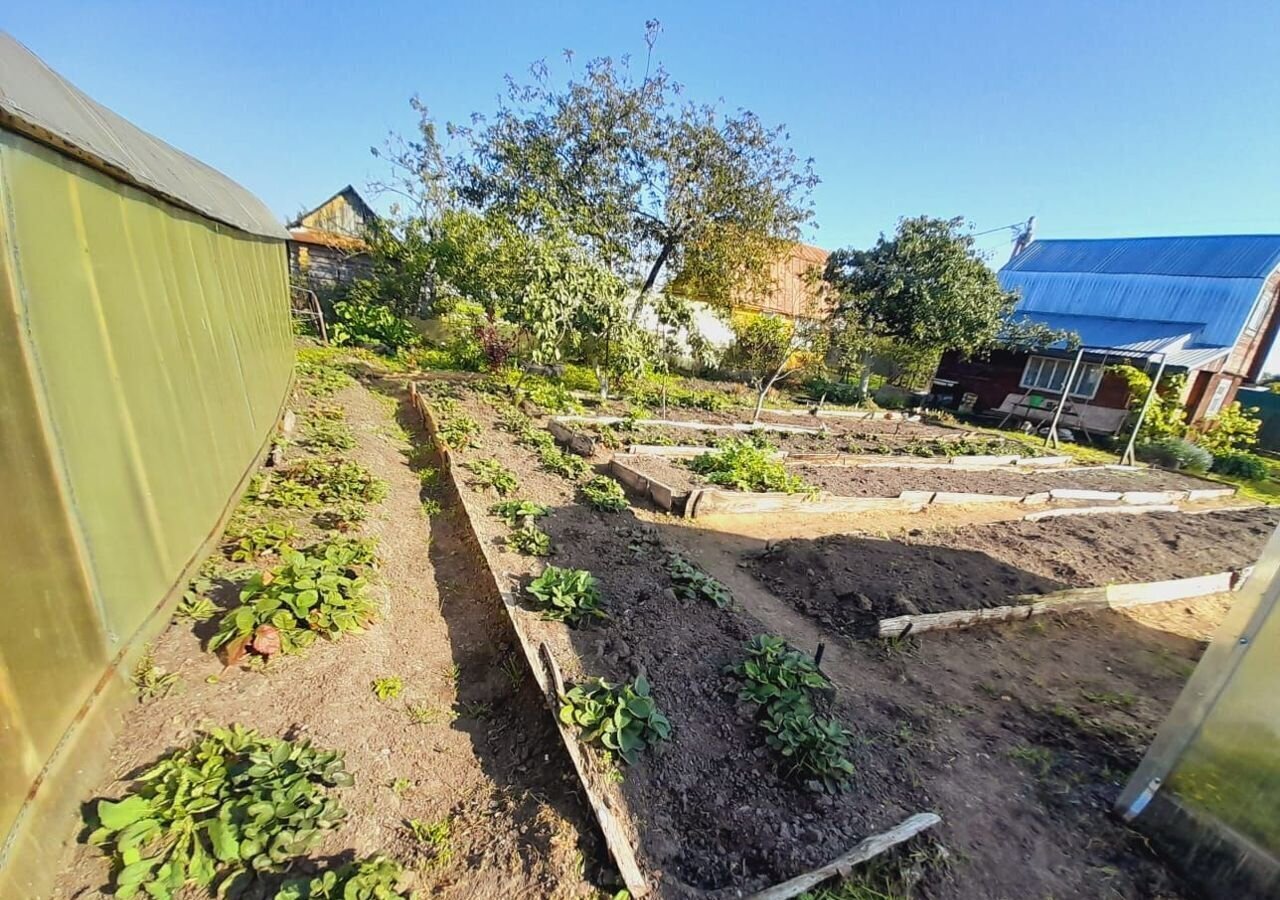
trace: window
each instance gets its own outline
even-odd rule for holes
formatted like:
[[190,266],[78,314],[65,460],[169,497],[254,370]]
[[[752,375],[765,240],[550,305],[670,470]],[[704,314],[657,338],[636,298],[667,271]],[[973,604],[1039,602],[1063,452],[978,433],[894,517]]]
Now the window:
[[1256,334],[1269,308],[1269,302],[1267,297],[1263,296],[1256,301],[1249,318],[1245,326],[1245,332],[1250,335]]
[[[1066,378],[1070,372],[1073,360],[1032,356],[1027,361],[1020,384],[1024,388],[1033,388],[1052,393],[1061,393]],[[1078,369],[1069,396],[1091,400],[1096,394],[1103,374],[1101,364],[1081,362]]]
[[1219,413],[1230,390],[1233,384],[1232,379],[1228,377],[1224,377],[1219,379],[1215,387],[1214,392],[1208,405],[1205,412],[1205,417],[1210,418],[1215,416]]

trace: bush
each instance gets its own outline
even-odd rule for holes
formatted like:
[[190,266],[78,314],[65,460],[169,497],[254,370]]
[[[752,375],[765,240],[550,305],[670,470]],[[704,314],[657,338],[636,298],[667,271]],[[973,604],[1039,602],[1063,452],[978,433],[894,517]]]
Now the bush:
[[1261,458],[1251,453],[1244,451],[1232,450],[1224,453],[1216,453],[1213,457],[1212,472],[1226,476],[1231,476],[1241,478],[1245,480],[1262,480],[1269,476],[1270,470],[1266,462]]
[[334,306],[335,314],[331,329],[331,342],[338,346],[351,343],[380,345],[392,352],[413,346],[420,341],[420,336],[410,324],[385,306],[348,301],[340,301]]
[[1220,410],[1217,416],[1197,426],[1198,432],[1195,436],[1196,443],[1215,455],[1243,449],[1256,444],[1261,422],[1257,417],[1258,407],[1243,408],[1239,402],[1235,401]]
[[866,400],[866,395],[858,385],[842,382],[834,382],[819,378],[814,378],[805,383],[804,388],[807,395],[815,401],[820,401],[825,396],[826,402],[839,405],[855,406],[864,404]]
[[1207,450],[1181,438],[1167,437],[1138,446],[1138,455],[1147,460],[1172,469],[1182,469],[1193,472],[1203,473],[1208,471],[1213,462],[1213,457]]
[[175,750],[139,776],[135,788],[120,801],[99,801],[96,810],[99,827],[91,833],[90,843],[109,848],[116,876],[114,896],[125,900],[142,895],[167,900],[192,885],[218,895],[239,893],[252,871],[278,871],[314,848],[345,814],[329,790],[353,784],[339,752],[315,749],[308,741],[289,742],[263,736],[239,726],[213,729],[182,749]]
[[800,493],[811,489],[800,477],[788,473],[782,463],[775,458],[772,451],[760,447],[750,440],[735,439],[721,443],[717,449],[693,458],[688,464],[693,471],[705,477],[708,482],[744,491],[779,491],[789,493]]

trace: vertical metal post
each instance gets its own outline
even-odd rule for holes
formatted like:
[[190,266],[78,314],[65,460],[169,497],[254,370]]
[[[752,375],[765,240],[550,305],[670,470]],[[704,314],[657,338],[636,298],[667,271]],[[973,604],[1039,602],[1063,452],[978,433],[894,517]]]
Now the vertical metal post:
[[1052,446],[1057,449],[1060,445],[1057,435],[1057,426],[1085,350],[1083,345],[1078,351],[1063,386],[1062,393],[1049,428],[1049,432],[1046,438],[1046,446]]
[[1156,392],[1159,383],[1165,370],[1166,360],[1165,354],[1161,354],[1161,359],[1154,379],[1141,408],[1133,430],[1121,459],[1121,465],[1133,465],[1135,461],[1135,449],[1136,439]]

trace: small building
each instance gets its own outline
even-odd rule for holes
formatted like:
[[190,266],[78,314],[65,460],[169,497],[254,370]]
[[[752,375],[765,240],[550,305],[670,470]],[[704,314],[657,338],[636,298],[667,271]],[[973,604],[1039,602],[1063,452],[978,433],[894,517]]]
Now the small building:
[[376,218],[376,214],[352,186],[347,185],[316,208],[303,213],[288,223],[289,235],[288,247],[290,274],[295,283],[307,285],[316,290],[345,287],[371,273],[371,264],[364,236],[368,227]]
[[[1154,372],[1163,359],[1166,373],[1186,373],[1187,381],[1183,398],[1190,422],[1212,417],[1234,399],[1238,387],[1257,379],[1277,331],[1277,300],[1280,295],[1280,235],[1251,235],[1078,240],[1036,240],[1016,255],[997,273],[1002,287],[1020,295],[1013,317],[1076,333],[1086,351],[1063,407],[1062,424],[1113,434],[1125,423],[1130,398],[1125,382],[1105,367],[1123,362]],[[1076,354],[1061,345],[1029,353],[996,351],[983,358],[966,359],[955,353],[944,354],[936,377],[958,405],[967,399],[977,411],[997,411],[1033,421],[1047,418],[1058,401]]]

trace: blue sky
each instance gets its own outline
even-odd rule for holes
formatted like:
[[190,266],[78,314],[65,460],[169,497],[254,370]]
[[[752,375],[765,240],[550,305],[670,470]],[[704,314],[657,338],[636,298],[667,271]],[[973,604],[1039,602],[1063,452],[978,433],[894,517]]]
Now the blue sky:
[[[643,53],[643,22],[653,16],[664,24],[657,55],[692,97],[753,109],[769,123],[786,123],[798,153],[814,156],[822,183],[815,192],[818,225],[807,238],[824,246],[867,245],[904,214],[965,215],[980,231],[1038,215],[1041,238],[1279,231],[1280,67],[1272,40],[1280,31],[1280,3],[1198,3],[710,2],[406,3],[67,3],[7,3],[0,24],[93,97],[248,186],[284,218],[350,182],[360,187],[383,173],[368,147],[415,124],[406,99],[416,92],[440,118],[465,118],[471,111],[492,109],[505,72],[520,74],[538,57],[556,61],[564,47],[583,57]],[[1008,252],[1006,233],[981,238],[998,266]]]

